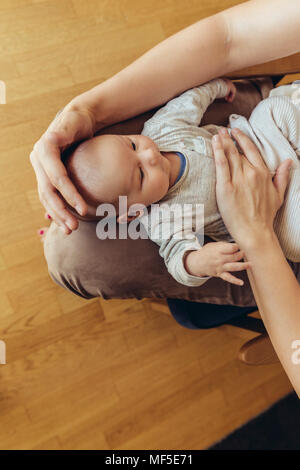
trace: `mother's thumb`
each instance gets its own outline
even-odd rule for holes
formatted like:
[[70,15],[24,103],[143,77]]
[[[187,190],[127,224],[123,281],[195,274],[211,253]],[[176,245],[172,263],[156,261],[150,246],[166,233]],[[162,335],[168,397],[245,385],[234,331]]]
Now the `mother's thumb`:
[[48,142],[53,145],[59,148],[61,148],[69,143],[69,139],[65,132],[61,131],[49,131],[46,135]]
[[274,178],[273,177],[273,182],[280,196],[280,199],[283,203],[285,193],[289,180],[290,169],[293,163],[292,159],[287,159],[278,167]]

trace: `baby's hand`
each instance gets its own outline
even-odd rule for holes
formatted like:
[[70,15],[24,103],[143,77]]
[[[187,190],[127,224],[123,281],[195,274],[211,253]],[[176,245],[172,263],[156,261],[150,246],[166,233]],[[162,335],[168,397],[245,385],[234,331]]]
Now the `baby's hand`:
[[230,271],[239,271],[247,269],[252,265],[248,262],[241,262],[240,260],[244,258],[244,253],[241,251],[236,243],[220,242],[211,242],[204,245],[201,249],[189,252],[185,259],[185,265],[187,272],[195,276],[204,277],[208,276],[219,277],[224,280],[237,285],[243,285],[244,282],[231,274]]
[[224,78],[225,81],[227,85],[227,93],[225,97],[225,100],[228,102],[233,102],[235,98],[236,94],[236,87],[233,82],[229,79]]

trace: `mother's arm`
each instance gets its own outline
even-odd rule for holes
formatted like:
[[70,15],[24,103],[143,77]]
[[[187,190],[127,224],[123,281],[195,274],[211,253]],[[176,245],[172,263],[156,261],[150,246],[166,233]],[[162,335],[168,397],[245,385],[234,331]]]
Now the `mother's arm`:
[[285,258],[273,229],[273,224],[276,213],[283,201],[288,179],[288,160],[281,164],[273,181],[271,176],[254,144],[240,131],[235,137],[248,159],[239,155],[235,146],[227,133],[217,142],[213,143],[217,175],[217,195],[218,205],[226,226],[242,251],[244,251],[246,260],[251,263],[251,268],[247,270],[251,286],[262,318],[278,356],[300,399],[300,351],[292,348],[300,348],[300,286]]
[[[61,151],[74,142],[89,137],[99,130],[111,124],[125,120],[161,105],[186,90],[214,78],[238,69],[292,54],[298,51],[300,28],[299,0],[290,0],[286,3],[282,0],[252,0],[201,20],[164,40],[111,78],[73,99],[54,120],[33,148],[30,158],[36,174],[41,201],[54,220],[68,233],[77,228],[78,224],[77,218],[68,211],[61,196],[80,213],[85,214],[87,210],[86,204],[68,177],[66,170],[60,160]],[[276,37],[276,49],[274,45],[274,37]]]
[[[300,21],[299,0],[290,0],[286,2],[279,0],[251,0],[199,21],[171,36],[154,47],[111,78],[76,98],[74,103],[91,108],[96,119],[95,126],[101,128],[138,115],[148,110],[161,105],[188,89],[241,68],[266,62],[298,52],[300,39]],[[276,49],[274,45],[274,38],[276,38]]]

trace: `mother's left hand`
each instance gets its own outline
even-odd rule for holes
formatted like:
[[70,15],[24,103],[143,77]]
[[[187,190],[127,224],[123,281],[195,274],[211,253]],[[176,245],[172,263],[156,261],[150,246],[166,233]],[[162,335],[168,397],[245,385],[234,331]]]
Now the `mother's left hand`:
[[273,231],[273,223],[276,214],[283,202],[289,176],[289,171],[292,161],[287,159],[278,167],[275,177],[273,178],[258,149],[244,133],[238,129],[233,129],[232,134],[245,155],[239,153],[227,131],[224,127],[213,139],[213,148],[216,167],[216,175],[217,181],[216,186],[217,202],[221,215],[228,230],[237,243],[241,247],[245,241],[262,234],[266,230]]

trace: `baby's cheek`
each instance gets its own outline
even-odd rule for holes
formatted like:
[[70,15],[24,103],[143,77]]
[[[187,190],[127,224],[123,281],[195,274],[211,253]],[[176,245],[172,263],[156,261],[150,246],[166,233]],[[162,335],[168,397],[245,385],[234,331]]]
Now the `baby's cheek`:
[[157,182],[157,184],[156,188],[159,199],[163,198],[166,194],[168,192],[169,186],[169,179],[165,177],[161,177]]

